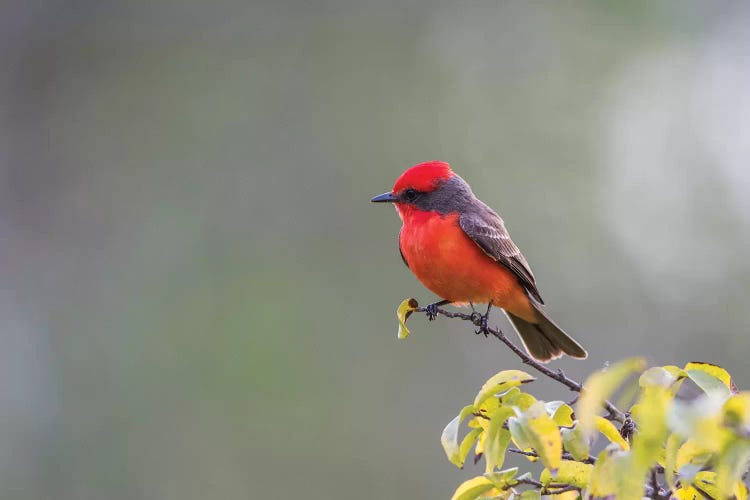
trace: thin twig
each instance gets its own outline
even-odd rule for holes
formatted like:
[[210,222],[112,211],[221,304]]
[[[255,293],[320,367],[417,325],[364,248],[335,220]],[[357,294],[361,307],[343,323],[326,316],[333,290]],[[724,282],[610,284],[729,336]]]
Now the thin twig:
[[575,490],[580,491],[580,488],[573,485],[562,483],[551,483],[545,486],[544,484],[539,481],[529,478],[515,480],[517,482],[511,486],[508,486],[508,488],[516,486],[520,484],[528,485],[540,490],[541,495],[553,495]]
[[563,487],[558,489],[550,489],[549,487],[541,493],[548,495],[555,495],[570,491],[579,491],[580,493],[581,488],[573,485],[567,485]]
[[[596,464],[596,458],[589,455],[589,457],[582,460],[577,460],[568,452],[562,452],[562,458],[566,460],[574,461],[578,461],[582,463],[592,464]],[[517,448],[508,448],[507,451],[513,453],[535,458],[540,458],[538,454],[533,451],[529,451],[521,450]]]
[[650,480],[652,492],[651,493],[651,498],[655,500],[660,500],[660,486],[658,481],[657,474],[655,469],[651,469],[650,476]]
[[[437,313],[449,318],[455,318],[471,322],[480,329],[476,333],[483,333],[487,336],[491,335],[503,342],[526,364],[548,377],[564,385],[574,392],[580,393],[583,387],[582,384],[566,376],[561,369],[553,370],[529,356],[525,351],[517,346],[505,336],[505,334],[498,328],[492,328],[487,325],[487,317],[490,309],[489,306],[487,312],[484,316],[475,313],[469,314],[458,312],[449,311],[441,308],[436,309]],[[603,403],[604,408],[608,411],[610,419],[623,422],[626,415],[606,399]],[[417,308],[415,312],[428,312],[428,308]],[[476,316],[482,316],[480,320]]]
[[664,468],[657,464],[657,465],[652,468],[650,472],[650,478],[649,485],[647,485],[645,491],[648,497],[655,500],[668,500],[671,496],[671,490],[665,487],[662,487],[659,482],[657,474],[664,473]]

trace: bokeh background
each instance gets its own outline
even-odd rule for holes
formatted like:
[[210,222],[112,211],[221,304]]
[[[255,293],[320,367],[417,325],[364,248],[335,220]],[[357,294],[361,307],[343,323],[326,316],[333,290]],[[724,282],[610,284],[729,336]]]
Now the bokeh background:
[[[457,470],[445,460],[438,438],[441,430],[492,373],[520,364],[500,343],[475,336],[465,324],[412,318],[410,339],[397,341],[394,309],[405,296],[432,299],[403,266],[396,250],[397,217],[392,208],[368,204],[408,165],[430,159],[446,159],[503,218],[532,264],[552,316],[590,349],[588,361],[555,363],[579,379],[609,361],[640,353],[654,363],[717,362],[732,371],[739,386],[750,387],[748,298],[750,225],[750,5],[742,2],[437,2],[426,0],[231,1],[5,0],[0,9],[0,497],[19,499],[289,498],[346,499],[448,498],[458,483],[479,469]],[[568,397],[565,391],[540,381],[536,392],[544,397]]]

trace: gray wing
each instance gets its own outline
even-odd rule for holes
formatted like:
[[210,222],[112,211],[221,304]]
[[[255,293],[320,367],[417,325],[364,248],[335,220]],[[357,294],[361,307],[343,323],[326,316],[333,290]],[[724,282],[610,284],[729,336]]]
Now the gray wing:
[[469,210],[461,214],[459,218],[459,224],[461,228],[487,255],[513,272],[527,291],[542,304],[544,303],[535,284],[535,280],[528,263],[518,248],[511,239],[502,219],[488,206],[477,200],[476,205]]

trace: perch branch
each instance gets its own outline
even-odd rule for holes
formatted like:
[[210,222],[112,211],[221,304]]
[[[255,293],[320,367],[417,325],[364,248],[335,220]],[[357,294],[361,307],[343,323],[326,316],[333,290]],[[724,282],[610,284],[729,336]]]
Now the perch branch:
[[[478,329],[475,333],[482,333],[486,336],[493,336],[505,344],[526,364],[532,367],[539,372],[567,387],[572,391],[580,393],[583,388],[582,384],[566,376],[561,369],[553,370],[529,356],[525,351],[517,346],[503,333],[499,327],[495,328],[488,326],[488,319],[491,306],[488,306],[487,312],[483,315],[476,312],[470,314],[450,311],[437,307],[433,308],[427,307],[418,308],[415,312],[424,312],[430,314],[436,313],[449,318],[454,318],[472,322]],[[609,401],[605,401],[603,405],[609,414],[610,419],[620,422],[624,422],[625,414]]]

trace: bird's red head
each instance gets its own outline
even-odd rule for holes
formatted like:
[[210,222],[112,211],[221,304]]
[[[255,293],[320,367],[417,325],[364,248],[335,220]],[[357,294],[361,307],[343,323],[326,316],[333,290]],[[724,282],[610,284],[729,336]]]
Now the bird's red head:
[[372,198],[371,202],[393,202],[402,220],[410,220],[415,216],[425,216],[430,213],[438,212],[442,214],[457,211],[473,196],[469,187],[460,177],[453,173],[448,163],[440,161],[430,161],[415,165],[405,171],[396,181],[391,191]]
[[393,194],[400,193],[407,189],[413,189],[420,192],[430,192],[436,189],[445,181],[449,179],[454,175],[448,163],[440,161],[428,161],[413,166],[406,170],[395,182],[392,191]]

